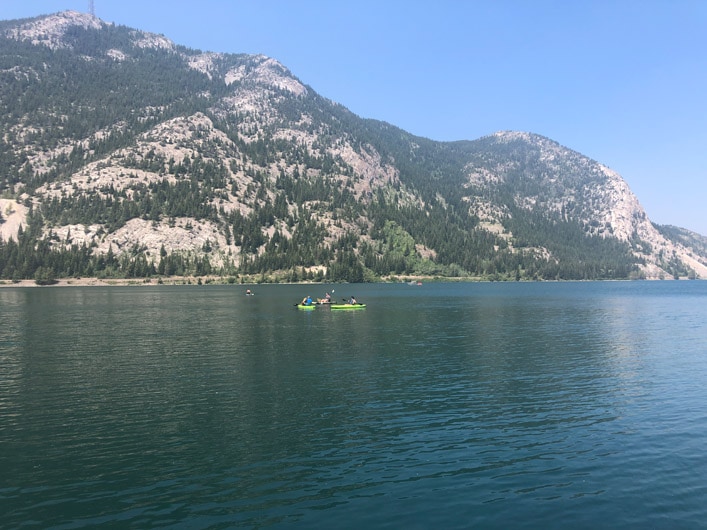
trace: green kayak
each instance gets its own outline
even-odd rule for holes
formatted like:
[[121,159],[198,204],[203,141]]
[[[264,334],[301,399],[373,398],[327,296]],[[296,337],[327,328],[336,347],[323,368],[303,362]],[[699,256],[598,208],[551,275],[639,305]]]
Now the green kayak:
[[314,304],[307,305],[303,304],[298,304],[297,307],[298,309],[307,310],[314,310],[316,307],[316,305]]
[[329,304],[330,308],[333,310],[347,310],[364,309],[366,308],[366,304]]

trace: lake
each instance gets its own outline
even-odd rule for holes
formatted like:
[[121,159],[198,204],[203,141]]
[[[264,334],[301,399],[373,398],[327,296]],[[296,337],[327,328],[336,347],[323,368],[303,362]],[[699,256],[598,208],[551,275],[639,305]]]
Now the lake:
[[[350,529],[445,528],[699,528],[707,519],[707,281],[632,282],[408,284],[0,288],[0,528],[334,528]],[[359,311],[299,310],[293,305],[307,295],[321,298],[328,289],[336,300],[353,295],[368,308]]]

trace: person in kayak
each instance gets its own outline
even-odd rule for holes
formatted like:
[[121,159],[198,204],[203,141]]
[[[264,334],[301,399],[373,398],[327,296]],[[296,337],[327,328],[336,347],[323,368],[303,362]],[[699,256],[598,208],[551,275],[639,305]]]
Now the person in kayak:
[[348,303],[350,304],[348,305],[356,305],[357,303],[357,302],[354,296],[351,296]]
[[331,296],[329,292],[326,292],[324,299],[323,298],[322,303],[331,303]]
[[312,305],[312,298],[308,295],[302,300],[301,304],[304,305]]

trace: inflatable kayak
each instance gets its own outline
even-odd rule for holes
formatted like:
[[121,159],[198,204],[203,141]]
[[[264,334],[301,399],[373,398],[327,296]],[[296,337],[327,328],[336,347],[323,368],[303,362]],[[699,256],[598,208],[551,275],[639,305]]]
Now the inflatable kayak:
[[366,304],[329,304],[329,307],[333,310],[347,310],[362,309],[366,308]]

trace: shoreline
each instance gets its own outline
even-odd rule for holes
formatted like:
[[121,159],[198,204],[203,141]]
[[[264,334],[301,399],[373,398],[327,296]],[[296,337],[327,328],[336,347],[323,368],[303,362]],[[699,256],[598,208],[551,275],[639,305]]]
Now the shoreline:
[[[318,282],[312,281],[294,282],[262,282],[252,278],[233,281],[233,277],[213,276],[175,276],[171,277],[135,278],[109,278],[103,279],[94,277],[80,278],[67,278],[57,279],[54,284],[38,285],[34,279],[25,279],[17,281],[7,280],[0,280],[0,288],[76,287],[165,286],[198,286],[211,285],[242,286],[265,285],[310,285],[339,284],[348,282]],[[425,283],[476,283],[480,282],[503,283],[526,283],[583,282],[587,281],[610,282],[662,281],[691,281],[687,278],[683,277],[676,279],[639,279],[601,280],[523,280],[519,282],[508,280],[491,280],[480,278],[452,278],[409,276],[384,278],[379,281],[365,283],[404,283],[421,285]],[[692,281],[699,281],[699,278]]]
[[25,279],[17,281],[7,280],[0,280],[0,288],[7,287],[76,287],[97,286],[101,287],[118,286],[144,286],[167,285],[201,285],[208,284],[231,285],[241,285],[241,283],[229,282],[221,277],[188,277],[132,278],[128,279],[114,278],[109,278],[105,279],[90,277],[92,278],[67,278],[57,279],[53,284],[39,285],[32,279]]
[[[121,286],[167,286],[182,285],[186,286],[211,285],[225,285],[240,286],[289,284],[293,282],[260,282],[253,278],[239,278],[235,282],[233,277],[215,276],[173,276],[167,277],[133,278],[126,279],[120,278],[107,278],[103,279],[94,277],[78,278],[66,278],[56,279],[54,284],[38,285],[34,279],[25,279],[17,281],[7,280],[0,280],[0,288],[20,287],[24,288],[33,287],[79,287],[96,286],[100,287]],[[431,277],[405,276],[404,278],[396,277],[383,279],[377,283],[397,283],[455,281],[467,282],[481,281],[477,279],[454,280]],[[300,285],[338,284],[347,282],[325,282],[303,281],[294,283]]]

